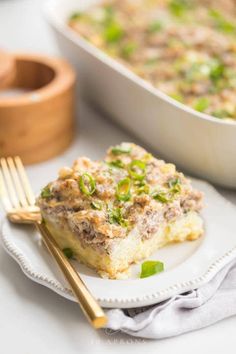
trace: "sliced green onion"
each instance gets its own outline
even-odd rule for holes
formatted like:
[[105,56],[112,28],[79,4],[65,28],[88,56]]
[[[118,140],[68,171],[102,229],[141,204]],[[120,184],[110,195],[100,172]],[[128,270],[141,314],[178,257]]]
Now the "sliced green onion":
[[222,15],[221,13],[214,9],[210,9],[209,12],[210,17],[214,20],[215,27],[221,31],[225,33],[234,33],[236,30],[236,24],[235,24],[231,22]]
[[141,193],[149,194],[150,189],[149,185],[142,180],[143,181],[135,181],[134,183],[135,187],[137,187],[136,191],[138,195],[139,194],[143,194]]
[[118,224],[123,227],[127,227],[128,225],[127,221],[123,218],[122,213],[122,212],[121,208],[114,208],[108,211],[108,217],[109,223],[114,224]]
[[114,20],[114,8],[110,5],[109,4],[104,7],[105,17],[104,22],[107,23],[108,23]]
[[154,156],[150,153],[148,153],[144,154],[144,156],[142,158],[144,162],[146,162],[150,161],[153,157]]
[[172,202],[176,195],[177,194],[181,191],[181,181],[178,177],[174,177],[167,182],[169,189],[168,191],[153,191],[151,195],[153,198],[154,199],[162,203],[167,203]]
[[130,200],[131,196],[130,190],[131,184],[131,180],[129,178],[125,178],[120,181],[119,182],[116,189],[116,198],[120,201],[126,201]]
[[91,207],[96,210],[102,210],[102,202],[100,201],[92,201],[91,203]]
[[186,78],[188,82],[197,81],[204,79],[208,79],[210,75],[212,63],[200,62],[194,62],[191,66],[186,72]]
[[184,101],[184,97],[179,93],[174,93],[170,94],[170,97],[181,103],[185,102]]
[[152,193],[152,195],[153,199],[154,199],[162,203],[167,203],[171,201],[171,200],[167,194],[166,192],[156,191]]
[[122,38],[124,34],[124,31],[122,27],[116,22],[109,22],[106,27],[104,33],[104,37],[106,41],[106,42],[111,43],[115,43],[119,42]]
[[151,33],[155,33],[160,31],[163,27],[162,23],[158,20],[154,20],[156,21],[151,22],[148,28],[148,32]]
[[225,68],[225,66],[220,61],[216,60],[212,63],[210,73],[210,77],[213,82],[215,82],[222,78],[224,74]]
[[178,17],[183,16],[186,12],[187,10],[191,9],[193,4],[191,0],[170,0],[169,3],[169,7],[170,11],[174,16]]
[[194,109],[200,112],[203,112],[209,107],[210,103],[209,99],[205,97],[202,97],[200,98],[195,102]]
[[141,267],[141,271],[140,278],[145,278],[161,272],[164,271],[164,263],[163,263],[159,261],[146,261],[142,263]]
[[96,188],[96,184],[94,178],[88,173],[84,173],[84,174],[80,176],[79,183],[79,185],[81,192],[88,196],[92,195],[95,192]]
[[146,66],[150,66],[155,65],[158,63],[158,58],[156,57],[152,58],[149,58],[149,59],[145,61],[144,65]]
[[72,249],[70,248],[65,248],[62,250],[65,256],[69,259],[73,258],[73,254],[74,256]]
[[44,198],[48,198],[52,196],[51,190],[50,190],[49,186],[47,186],[43,188],[41,192],[41,197]]
[[131,147],[128,147],[120,145],[121,146],[116,146],[111,149],[112,154],[116,155],[125,154],[129,154],[131,151],[132,150]]
[[122,56],[126,59],[129,59],[134,53],[137,48],[137,43],[133,42],[128,42],[130,43],[127,43],[122,47],[121,52]]
[[154,199],[162,203],[167,203],[172,202],[175,197],[175,195],[179,193],[181,190],[181,182],[179,178],[177,177],[169,180],[167,184],[168,184],[169,190],[167,191],[153,191],[151,195],[152,195],[153,199]]
[[210,79],[215,83],[221,79],[223,78],[225,71],[225,67],[223,63],[217,58],[215,58],[205,62],[194,62],[191,66],[186,72],[186,79],[191,82],[194,81],[198,81],[204,79]]
[[145,178],[146,174],[146,163],[144,161],[138,160],[134,160],[129,164],[128,169],[129,173],[131,177],[137,180],[143,180]]
[[137,193],[138,195],[143,194],[149,194],[150,190],[150,188],[148,184],[144,184],[140,186],[137,188]]
[[231,118],[233,117],[232,114],[227,111],[228,110],[222,109],[218,109],[220,110],[213,111],[212,114],[214,117],[221,118]]
[[173,178],[168,181],[168,184],[169,188],[174,188],[179,185],[180,185],[180,180],[177,176],[176,178]]
[[168,181],[168,185],[170,189],[170,192],[173,194],[179,193],[181,189],[181,182],[179,178],[177,177],[175,178],[173,178]]
[[115,160],[113,161],[107,162],[107,165],[111,167],[119,168],[123,168],[125,167],[124,163],[120,160]]
[[145,181],[141,180],[136,180],[135,179],[134,184],[136,187],[141,187],[145,186],[146,182],[145,184]]
[[80,18],[81,18],[82,14],[81,12],[76,12],[72,13],[69,19],[70,20],[72,21],[77,20]]

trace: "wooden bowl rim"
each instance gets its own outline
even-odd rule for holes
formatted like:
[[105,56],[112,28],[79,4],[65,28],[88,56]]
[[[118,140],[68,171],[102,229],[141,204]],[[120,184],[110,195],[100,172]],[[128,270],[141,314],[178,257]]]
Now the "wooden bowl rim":
[[[76,77],[75,73],[71,66],[64,60],[56,57],[52,57],[41,55],[34,54],[16,53],[14,57],[16,61],[27,61],[32,63],[41,64],[49,68],[54,72],[54,76],[51,81],[47,84],[41,87],[22,94],[22,95],[10,97],[0,97],[0,108],[12,107],[24,105],[32,105],[37,104],[48,99],[58,95],[64,92],[69,87],[75,83]],[[14,88],[12,85],[9,87]]]
[[12,55],[6,51],[0,50],[0,89],[1,91],[7,88],[11,83],[15,75],[15,61]]

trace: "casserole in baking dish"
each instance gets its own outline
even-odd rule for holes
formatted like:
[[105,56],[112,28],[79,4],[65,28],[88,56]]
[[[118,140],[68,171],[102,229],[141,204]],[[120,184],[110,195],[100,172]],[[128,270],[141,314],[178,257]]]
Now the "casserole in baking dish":
[[61,51],[74,65],[77,69],[79,74],[79,88],[82,95],[111,118],[130,131],[156,150],[166,160],[172,161],[182,169],[197,176],[203,177],[215,183],[229,187],[236,187],[236,125],[234,121],[222,120],[197,111],[171,98],[140,77],[135,74],[125,66],[105,53],[80,36],[68,26],[67,21],[73,11],[84,11],[94,4],[101,3],[101,1],[89,0],[85,1],[81,0],[49,0],[45,8],[47,17],[55,33]]

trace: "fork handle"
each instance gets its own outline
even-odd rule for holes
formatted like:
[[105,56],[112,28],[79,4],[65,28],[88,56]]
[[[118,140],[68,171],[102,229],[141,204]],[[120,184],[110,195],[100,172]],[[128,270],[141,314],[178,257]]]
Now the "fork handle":
[[95,329],[96,328],[100,328],[104,326],[107,322],[107,318],[104,312],[100,306],[97,302],[93,297],[81,278],[78,273],[73,266],[68,260],[55,241],[49,232],[44,224],[36,223],[35,224],[42,236],[43,240],[63,273],[68,282],[84,313]]

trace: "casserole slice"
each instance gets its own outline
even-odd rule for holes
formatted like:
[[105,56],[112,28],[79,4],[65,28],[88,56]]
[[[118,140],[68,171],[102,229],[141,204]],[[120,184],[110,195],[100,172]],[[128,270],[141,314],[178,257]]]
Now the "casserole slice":
[[59,245],[69,257],[73,257],[88,266],[95,269],[101,276],[113,279],[127,277],[130,265],[148,257],[159,248],[173,242],[180,242],[188,240],[195,240],[203,234],[203,223],[199,213],[202,206],[202,194],[192,188],[190,182],[182,173],[178,172],[173,164],[169,164],[157,159],[142,148],[132,143],[123,143],[120,145],[109,148],[104,160],[92,161],[85,157],[78,158],[70,169],[66,167],[60,170],[58,179],[48,184],[42,191],[37,201],[44,220],[50,231]]

